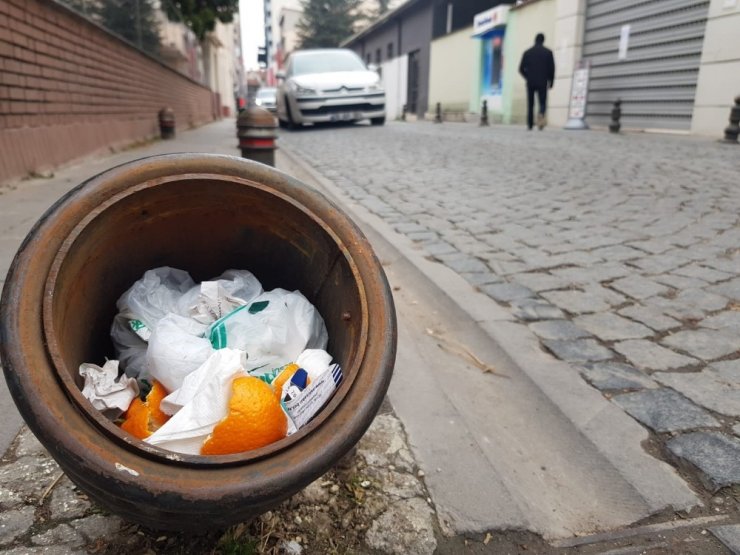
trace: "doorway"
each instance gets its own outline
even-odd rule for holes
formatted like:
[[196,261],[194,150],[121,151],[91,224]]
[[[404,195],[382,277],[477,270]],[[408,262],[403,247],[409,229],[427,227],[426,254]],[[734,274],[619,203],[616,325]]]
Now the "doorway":
[[407,107],[407,112],[410,113],[416,114],[418,107],[419,85],[419,50],[416,50],[408,54],[408,72]]

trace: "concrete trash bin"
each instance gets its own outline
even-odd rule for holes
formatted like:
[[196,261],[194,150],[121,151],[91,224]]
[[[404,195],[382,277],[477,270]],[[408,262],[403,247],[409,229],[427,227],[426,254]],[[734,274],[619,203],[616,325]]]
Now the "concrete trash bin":
[[[340,209],[315,190],[270,167],[236,157],[198,154],[177,154],[146,158],[107,170],[76,187],[51,207],[28,234],[10,268],[0,303],[0,355],[9,389],[28,426],[79,488],[109,511],[152,528],[197,531],[240,522],[267,510],[321,476],[358,442],[378,411],[387,390],[395,360],[396,322],[392,297],[385,275],[366,238]],[[299,289],[321,312],[329,332],[329,351],[344,369],[344,380],[325,408],[309,424],[291,436],[261,449],[240,454],[210,457],[183,455],[163,450],[130,437],[95,410],[81,394],[78,368],[81,362],[97,362],[114,353],[109,333],[118,297],[147,269],[167,265],[188,270],[196,281],[207,279],[231,267],[251,270],[266,288]]]

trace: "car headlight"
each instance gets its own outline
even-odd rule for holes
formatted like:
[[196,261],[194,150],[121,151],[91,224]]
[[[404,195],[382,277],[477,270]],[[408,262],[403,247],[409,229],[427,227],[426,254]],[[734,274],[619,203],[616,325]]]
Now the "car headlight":
[[304,87],[294,82],[294,88],[296,95],[300,96],[315,95],[317,94],[317,90],[312,88]]
[[259,99],[255,99],[255,103],[257,106],[261,106],[263,104],[263,100]]

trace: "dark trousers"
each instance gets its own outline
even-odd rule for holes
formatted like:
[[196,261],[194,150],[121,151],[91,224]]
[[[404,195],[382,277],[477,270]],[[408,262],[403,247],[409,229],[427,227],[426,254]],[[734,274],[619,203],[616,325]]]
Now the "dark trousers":
[[537,94],[538,99],[539,113],[544,115],[546,113],[547,103],[547,85],[535,85],[527,83],[527,124],[529,129],[532,129],[534,122],[534,115],[533,111],[534,107],[534,95]]

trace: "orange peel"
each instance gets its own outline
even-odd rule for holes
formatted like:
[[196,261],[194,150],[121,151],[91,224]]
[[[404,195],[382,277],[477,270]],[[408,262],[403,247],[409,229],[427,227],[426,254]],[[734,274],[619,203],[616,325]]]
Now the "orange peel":
[[164,387],[157,381],[155,380],[150,391],[143,402],[139,397],[135,398],[124,415],[124,420],[121,425],[121,429],[142,440],[148,437],[160,427],[169,419],[169,415],[162,412],[160,408],[160,404],[163,398],[168,394]]
[[232,395],[229,401],[227,416],[218,423],[205,441],[201,449],[201,455],[219,455],[232,454],[257,449],[284,438],[287,434],[287,418],[272,388],[260,379],[250,376],[242,376],[234,379],[232,383]]

